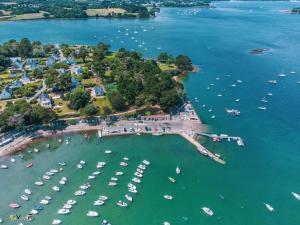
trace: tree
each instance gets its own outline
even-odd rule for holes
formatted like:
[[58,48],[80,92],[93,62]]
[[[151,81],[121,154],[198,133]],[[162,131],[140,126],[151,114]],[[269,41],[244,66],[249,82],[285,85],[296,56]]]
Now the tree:
[[178,69],[182,71],[190,71],[194,68],[192,66],[192,62],[191,60],[188,56],[182,55],[178,55],[176,58],[175,63]]
[[77,110],[84,107],[89,103],[90,99],[90,94],[82,88],[76,88],[76,89],[72,91],[69,97],[69,106],[72,110],[73,109]]
[[108,98],[113,108],[118,111],[121,111],[126,109],[125,99],[123,97],[117,90],[112,90],[114,91],[110,91],[107,95]]
[[30,39],[24,38],[20,41],[18,52],[19,50],[19,55],[23,58],[25,58],[31,55],[32,53],[32,46],[29,40]]
[[172,107],[176,107],[181,101],[181,99],[177,92],[173,89],[174,90],[170,90],[163,92],[162,97],[160,99],[160,104],[161,108],[164,112],[168,112]]
[[97,114],[98,110],[98,109],[95,105],[91,104],[89,104],[85,106],[82,111],[83,114],[88,116],[92,116],[96,114]]
[[2,55],[0,55],[0,72],[3,71],[11,65],[11,62],[9,58]]
[[158,57],[157,60],[162,63],[166,63],[170,64],[173,60],[173,57],[167,53],[165,52],[161,52]]
[[88,51],[86,47],[85,46],[81,46],[79,49],[78,54],[77,52],[77,57],[81,58],[84,63],[86,62],[86,58],[88,55]]

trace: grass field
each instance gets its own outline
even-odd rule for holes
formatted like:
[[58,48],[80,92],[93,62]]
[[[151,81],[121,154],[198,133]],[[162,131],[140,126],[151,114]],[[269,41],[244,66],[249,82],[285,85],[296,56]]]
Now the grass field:
[[30,13],[18,15],[8,15],[0,17],[0,20],[6,21],[4,20],[11,21],[26,20],[43,19],[45,18],[43,14],[46,13],[41,11],[42,12],[36,13]]
[[55,106],[56,106],[58,107],[53,110],[59,115],[57,116],[63,117],[69,115],[76,114],[77,112],[77,111],[69,109],[67,105],[68,103],[69,102],[62,100],[64,99],[58,98],[58,99],[54,99]]
[[103,98],[94,98],[93,100],[93,104],[97,107],[98,107],[99,110],[98,115],[104,115],[105,113],[105,112],[103,108],[107,107],[107,108],[111,110],[109,111],[112,111],[112,107],[110,103],[106,97],[101,97]]
[[113,13],[118,14],[123,14],[127,11],[126,10],[119,8],[110,8],[106,9],[89,9],[85,10],[88,16],[93,17],[98,16],[96,15],[101,16],[108,16],[108,15]]
[[88,79],[82,79],[82,80],[81,82],[84,87],[95,86],[100,85],[97,79],[95,78],[90,78]]
[[176,68],[178,67],[174,64],[171,64],[159,63],[159,66],[162,71],[170,71],[178,69]]

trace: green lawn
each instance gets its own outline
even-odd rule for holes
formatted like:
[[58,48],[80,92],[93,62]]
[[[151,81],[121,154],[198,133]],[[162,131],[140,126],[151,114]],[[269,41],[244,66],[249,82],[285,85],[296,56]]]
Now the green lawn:
[[73,110],[68,108],[67,103],[68,105],[68,102],[60,98],[58,99],[54,99],[55,106],[60,106],[60,107],[55,109],[54,111],[59,115],[57,116],[64,117],[68,115],[74,115],[78,113],[77,111]]
[[177,66],[175,64],[171,64],[159,63],[159,66],[162,71],[168,71],[177,70]]
[[82,82],[82,85],[86,87],[99,85],[99,83],[96,78],[90,78],[88,79],[82,79],[81,84]]
[[110,110],[111,111],[112,111],[112,107],[110,103],[106,97],[101,97],[103,98],[94,98],[93,100],[93,104],[97,107],[98,107],[99,110],[98,115],[104,115],[105,113],[106,112],[102,109],[105,107],[109,108]]

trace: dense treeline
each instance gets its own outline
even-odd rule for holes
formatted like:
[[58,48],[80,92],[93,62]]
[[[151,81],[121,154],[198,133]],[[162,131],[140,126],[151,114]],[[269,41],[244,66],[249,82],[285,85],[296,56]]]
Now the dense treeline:
[[33,105],[29,103],[28,103],[24,100],[19,100],[14,103],[8,102],[6,107],[4,111],[0,114],[0,128],[1,132],[7,131],[12,129],[21,128],[25,126],[36,124],[47,123],[54,121],[57,117],[57,116],[51,109],[47,109],[42,107],[38,105]]
[[98,1],[94,0],[88,1],[64,0],[18,0],[13,2],[17,4],[0,4],[0,10],[12,11],[11,15],[16,15],[30,13],[37,13],[41,11],[45,12],[44,15],[45,17],[64,18],[87,18],[86,9],[109,8],[121,8],[127,11],[124,15],[120,14],[111,14],[108,16],[121,17],[133,17],[137,16],[141,18],[147,18],[155,15],[156,10],[149,10],[144,6],[138,3],[127,1],[125,4],[122,0],[112,1]]
[[[138,107],[146,105],[160,105],[161,109],[167,112],[179,104],[184,96],[183,87],[181,83],[176,82],[171,74],[162,71],[155,60],[145,59],[137,52],[130,52],[123,48],[116,53],[113,60],[108,61],[105,57],[109,52],[109,46],[101,44],[95,47],[94,53],[93,68],[99,74],[105,74],[104,68],[110,68],[110,76],[102,76],[102,79],[107,83],[111,83],[115,84],[108,94],[108,97],[115,109],[119,110],[123,110],[127,107],[134,106]],[[178,56],[174,62],[178,62],[179,67],[180,67],[178,72],[191,69],[191,60],[185,56]]]

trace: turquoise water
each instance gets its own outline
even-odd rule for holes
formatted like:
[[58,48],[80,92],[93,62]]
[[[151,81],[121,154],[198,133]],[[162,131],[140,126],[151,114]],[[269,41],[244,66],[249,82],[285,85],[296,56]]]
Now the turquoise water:
[[[108,42],[116,49],[123,46],[132,49],[143,51],[146,56],[155,56],[161,51],[166,51],[176,54],[183,53],[192,57],[194,63],[201,67],[201,73],[192,74],[185,81],[186,90],[202,120],[209,125],[212,132],[233,134],[245,138],[246,147],[240,148],[232,143],[213,143],[209,140],[203,140],[204,144],[215,152],[220,153],[227,162],[227,166],[221,166],[198,155],[191,145],[178,137],[138,137],[106,138],[99,144],[95,138],[90,143],[76,144],[82,142],[82,136],[74,136],[69,146],[61,145],[54,152],[46,150],[33,157],[34,165],[30,170],[23,169],[25,162],[19,162],[7,171],[0,171],[1,186],[0,191],[4,214],[12,212],[5,206],[10,202],[15,201],[27,184],[32,184],[48,167],[53,167],[60,157],[70,162],[64,172],[71,181],[61,193],[53,194],[54,200],[36,220],[34,224],[48,224],[56,215],[56,210],[67,199],[95,168],[96,162],[105,159],[109,164],[97,179],[89,194],[72,210],[72,214],[64,218],[64,224],[96,224],[100,221],[87,218],[85,214],[96,196],[104,192],[111,197],[107,205],[99,210],[102,218],[109,218],[113,224],[161,224],[165,219],[174,224],[218,224],[227,225],[278,224],[300,225],[300,203],[291,196],[291,191],[300,193],[300,182],[299,178],[300,160],[299,148],[300,140],[299,132],[300,122],[300,87],[297,83],[300,79],[300,68],[299,15],[280,14],[279,10],[299,6],[293,2],[219,2],[216,9],[191,13],[192,9],[163,9],[157,18],[149,20],[106,20],[102,19],[35,21],[0,23],[0,41],[3,42],[11,38],[19,39],[25,36],[42,42],[95,44],[99,41]],[[148,159],[153,163],[147,172],[135,202],[128,209],[121,209],[114,204],[124,193],[128,181],[135,167],[143,157]],[[118,163],[126,154],[132,159],[126,173],[115,189],[107,188],[107,181],[118,167]],[[178,163],[184,169],[175,185],[168,183],[167,176],[174,175],[174,169]],[[238,108],[241,112],[240,118],[232,118],[223,111],[227,107]],[[270,48],[270,51],[262,55],[249,55],[249,50],[260,47]],[[86,159],[88,164],[84,171],[79,172],[74,168],[80,159]],[[214,210],[216,216],[208,217],[201,212],[201,206],[207,206]],[[41,194],[27,204],[35,202],[42,196],[49,193],[51,186],[45,186]],[[164,201],[161,196],[166,193],[174,194],[173,202]],[[268,202],[276,209],[272,214],[264,208],[263,202]],[[259,100],[271,92],[274,96],[268,96],[268,104],[263,103]],[[104,155],[102,150],[109,148],[115,153],[111,156]],[[279,84],[271,85],[266,82],[275,78]],[[265,104],[268,110],[262,111],[256,108]],[[24,205],[19,211],[24,212],[30,208]],[[51,181],[52,186],[59,179],[60,175]],[[277,77],[280,73],[288,74],[285,78]],[[4,185],[9,185],[11,190],[8,194]],[[45,143],[41,143],[40,149],[45,149]],[[194,97],[199,97],[199,102],[193,101]],[[49,164],[41,163],[48,158]],[[220,194],[224,196],[223,200],[219,199]],[[127,27],[129,35],[125,36]],[[212,84],[210,91],[206,88]],[[211,108],[213,113],[207,112]],[[210,119],[213,114],[216,118]],[[238,79],[244,82],[238,83]]]

